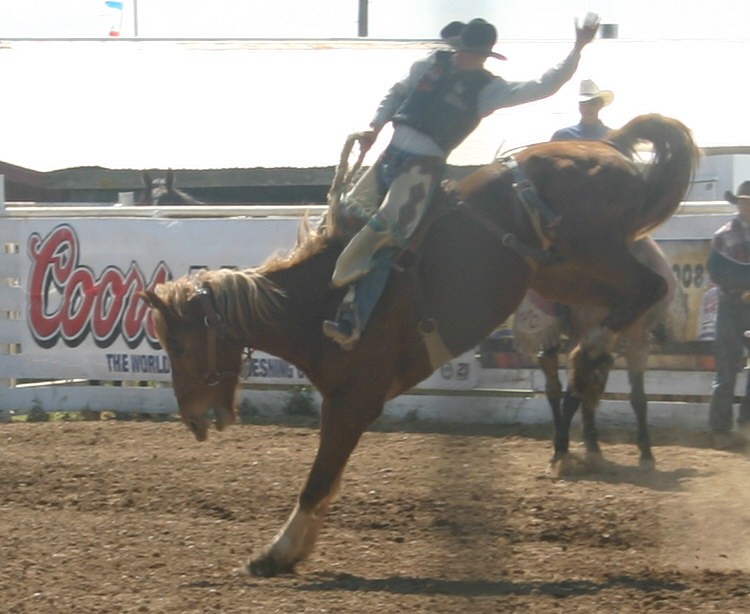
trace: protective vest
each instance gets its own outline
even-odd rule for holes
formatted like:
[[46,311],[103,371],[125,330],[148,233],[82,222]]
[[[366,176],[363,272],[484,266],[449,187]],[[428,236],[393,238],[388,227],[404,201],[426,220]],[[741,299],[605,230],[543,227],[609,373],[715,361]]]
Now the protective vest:
[[394,115],[392,120],[395,125],[407,125],[430,137],[447,153],[460,144],[479,124],[478,99],[480,90],[494,78],[487,70],[482,70],[467,72],[454,70],[451,60],[452,52],[446,51],[437,51],[433,65],[418,82],[416,86]]

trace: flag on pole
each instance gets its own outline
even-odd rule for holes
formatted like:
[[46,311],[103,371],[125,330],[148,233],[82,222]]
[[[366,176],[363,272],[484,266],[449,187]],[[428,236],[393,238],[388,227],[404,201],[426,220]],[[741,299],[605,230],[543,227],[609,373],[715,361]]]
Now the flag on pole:
[[112,17],[109,32],[109,37],[118,37],[120,34],[122,24],[123,2],[119,0],[105,0],[105,6],[109,9]]

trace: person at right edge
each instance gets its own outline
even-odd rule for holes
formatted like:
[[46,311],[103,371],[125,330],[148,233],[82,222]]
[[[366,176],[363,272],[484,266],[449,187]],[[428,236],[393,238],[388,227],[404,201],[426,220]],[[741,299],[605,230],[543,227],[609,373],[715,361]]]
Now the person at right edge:
[[743,181],[735,194],[728,190],[725,194],[726,200],[737,206],[738,214],[714,233],[708,263],[708,272],[719,291],[714,348],[716,363],[716,369],[709,409],[709,427],[712,432],[714,447],[718,449],[744,448],[750,440],[750,397],[747,389],[740,405],[736,431],[734,431],[734,413],[733,409],[737,376],[742,364],[744,348],[750,349],[750,340],[744,333],[750,330],[750,181]]
[[573,76],[578,66],[582,49],[594,38],[599,26],[599,17],[589,12],[581,28],[576,21],[576,40],[572,51],[559,65],[549,70],[539,79],[527,81],[507,81],[487,71],[483,66],[488,57],[504,60],[504,56],[493,51],[497,38],[496,27],[480,18],[467,23],[451,22],[442,29],[440,36],[452,49],[438,50],[413,64],[407,77],[395,84],[381,102],[368,130],[358,134],[358,140],[362,153],[370,148],[384,125],[391,121],[394,129],[390,143],[379,158],[342,199],[346,206],[357,206],[363,210],[378,208],[365,225],[350,241],[338,258],[331,282],[332,287],[350,286],[334,320],[323,321],[323,333],[347,350],[351,350],[359,338],[381,294],[389,275],[394,251],[404,247],[422,219],[434,192],[444,175],[448,155],[475,129],[482,119],[498,109],[538,100],[552,95]]

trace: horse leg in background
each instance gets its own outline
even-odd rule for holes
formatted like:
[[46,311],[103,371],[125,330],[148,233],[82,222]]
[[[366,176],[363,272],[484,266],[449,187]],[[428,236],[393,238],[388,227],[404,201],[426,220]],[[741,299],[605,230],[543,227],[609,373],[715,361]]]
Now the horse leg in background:
[[364,404],[356,395],[350,394],[345,399],[339,398],[333,401],[324,397],[321,409],[320,439],[317,453],[306,482],[298,497],[295,507],[284,525],[267,548],[249,561],[246,570],[256,576],[270,577],[282,573],[292,572],[296,564],[307,557],[313,549],[329,505],[336,496],[345,466],[365,429],[382,412],[383,402]]
[[562,452],[567,452],[567,437],[560,441],[561,433],[561,404],[563,396],[562,387],[559,377],[559,364],[558,355],[560,349],[558,345],[542,350],[537,356],[537,362],[545,377],[545,395],[552,411],[554,430],[554,444],[555,454],[552,460],[554,461],[558,456],[559,443],[562,448]]
[[586,452],[586,464],[596,471],[602,471],[607,465],[600,448],[598,440],[598,430],[596,426],[596,412],[600,399],[604,392],[609,371],[609,366],[605,371],[603,362],[592,375],[595,380],[593,387],[598,391],[596,398],[590,397],[581,400],[583,435],[584,444]]
[[559,355],[560,347],[557,345],[539,352],[537,359],[545,378],[545,394],[552,412],[554,429],[553,439],[554,453],[548,464],[548,474],[557,477],[570,473],[572,468],[572,461],[569,451],[570,428],[573,417],[578,408],[580,401],[569,388],[564,395],[559,376]]
[[649,335],[645,325],[640,321],[627,332],[627,344],[625,350],[625,358],[630,388],[630,403],[636,417],[637,433],[637,445],[640,451],[639,465],[644,469],[654,469],[655,461],[652,451],[647,419],[648,407],[644,383],[649,351]]

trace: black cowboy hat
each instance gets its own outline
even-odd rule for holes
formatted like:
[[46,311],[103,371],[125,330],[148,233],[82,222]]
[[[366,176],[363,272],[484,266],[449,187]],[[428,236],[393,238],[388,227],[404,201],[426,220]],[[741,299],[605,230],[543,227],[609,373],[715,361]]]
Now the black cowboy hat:
[[739,197],[750,197],[750,180],[741,183],[737,190],[737,194],[733,194],[731,191],[727,190],[724,195],[725,199],[729,202],[736,205],[738,202]]
[[503,60],[508,59],[501,54],[491,51],[497,40],[497,33],[495,27],[483,19],[477,18],[472,20],[467,24],[457,21],[450,22],[440,32],[441,38],[455,49],[479,54]]

